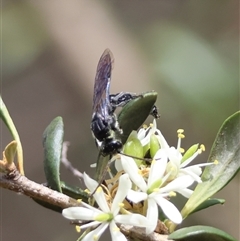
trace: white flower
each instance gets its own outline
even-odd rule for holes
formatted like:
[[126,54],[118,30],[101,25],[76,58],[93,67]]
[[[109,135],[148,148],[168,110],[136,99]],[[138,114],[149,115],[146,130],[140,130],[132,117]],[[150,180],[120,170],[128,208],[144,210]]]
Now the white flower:
[[[192,177],[196,182],[200,183],[202,182],[200,176],[202,171],[201,167],[209,165],[212,165],[212,163],[204,163],[188,166],[199,154],[201,154],[204,149],[203,144],[198,149],[198,144],[191,147],[188,151],[188,157],[184,160],[183,158],[181,144],[181,139],[185,137],[183,134],[183,130],[181,129],[178,130],[178,142],[177,147],[170,147],[161,132],[157,127],[156,121],[154,118],[152,126],[147,129],[144,134],[144,129],[141,129],[141,135],[139,135],[139,139],[141,136],[141,143],[146,145],[150,140],[151,135],[155,134],[159,142],[160,148],[165,150],[168,158],[169,162],[167,166],[167,172],[172,172],[170,180],[172,180],[183,175],[188,175]],[[189,197],[192,193],[192,191],[188,189],[182,190],[181,194],[186,197]]]
[[[200,177],[202,173],[202,171],[201,167],[209,165],[211,165],[214,163],[203,163],[190,166],[188,166],[198,155],[202,153],[203,150],[205,150],[204,146],[202,145],[198,149],[199,144],[194,145],[188,149],[188,151],[184,154],[187,156],[183,156],[181,152],[182,152],[181,143],[181,139],[184,138],[183,131],[184,130],[178,130],[178,143],[176,148],[174,147],[170,147],[160,131],[161,130],[156,130],[157,135],[156,135],[159,141],[161,148],[165,149],[169,162],[167,168],[167,170],[172,172],[173,179],[174,178],[179,177],[183,175],[188,175],[192,177],[196,182],[201,183],[202,181]],[[184,192],[182,193],[185,197]],[[189,195],[185,196],[189,197]],[[185,159],[183,158],[186,157]]]
[[125,172],[129,174],[130,178],[141,191],[129,190],[127,198],[135,203],[146,200],[147,202],[147,218],[155,223],[155,226],[147,229],[148,232],[153,232],[157,224],[158,216],[158,209],[157,205],[159,205],[166,216],[173,222],[178,224],[182,222],[182,217],[180,213],[176,207],[169,201],[165,198],[170,196],[171,192],[175,191],[178,192],[185,189],[193,183],[193,179],[187,175],[177,178],[171,182],[163,186],[167,179],[170,174],[164,175],[166,171],[167,163],[167,157],[166,153],[164,149],[160,149],[156,154],[153,161],[152,161],[148,178],[147,183],[143,177],[139,174],[139,170],[135,162],[132,158],[121,155],[121,163],[123,168]]
[[[123,174],[119,179],[119,184],[117,192],[114,198],[110,208],[109,207],[101,187],[97,189],[94,195],[93,195],[96,201],[99,206],[99,209],[93,207],[87,204],[81,203],[86,207],[71,207],[63,210],[62,214],[66,218],[73,220],[87,220],[92,222],[85,224],[81,226],[82,229],[92,227],[97,227],[87,234],[81,241],[95,241],[99,239],[102,234],[106,229],[109,225],[110,232],[113,241],[127,241],[126,237],[122,234],[116,224],[116,223],[135,226],[142,227],[149,227],[153,226],[153,223],[149,222],[146,217],[139,214],[124,214],[126,215],[119,214],[120,209],[123,204],[122,203],[126,196],[132,185],[130,180],[128,174]],[[92,193],[98,185],[98,184],[95,180],[91,179],[88,175],[84,173],[84,180],[87,187]]]

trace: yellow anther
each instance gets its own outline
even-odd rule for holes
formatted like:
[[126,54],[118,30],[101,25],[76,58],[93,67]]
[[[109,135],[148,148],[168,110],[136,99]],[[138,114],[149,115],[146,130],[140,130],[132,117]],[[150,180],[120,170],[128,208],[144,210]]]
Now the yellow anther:
[[205,146],[206,145],[202,144],[200,145],[200,149],[202,149],[202,151],[205,151]]
[[179,134],[181,134],[185,131],[182,129],[178,129],[177,132]]
[[176,192],[172,191],[170,192],[169,193],[169,197],[172,197],[176,196]]
[[96,192],[100,193],[98,192],[102,192],[102,187],[98,187],[96,191]]
[[113,231],[120,231],[120,230],[116,225],[113,229]]
[[144,123],[142,127],[145,129],[147,129],[148,126],[145,124]]
[[76,232],[80,233],[81,231],[81,227],[78,225],[76,225],[75,228]]
[[178,133],[178,138],[182,138],[181,139],[185,138],[185,135],[181,133]]
[[94,241],[98,241],[99,240],[99,236],[98,235],[94,235],[93,238]]
[[151,168],[146,168],[142,169],[139,173],[142,177],[147,177],[149,173],[150,169]]
[[89,190],[87,189],[84,190],[84,192],[88,193],[86,194],[91,194]]
[[218,160],[214,160],[214,162],[212,162],[216,165],[219,164]]
[[123,208],[124,207],[124,203],[120,203],[118,204],[120,208]]
[[82,202],[82,199],[77,199],[77,202],[80,203]]
[[180,153],[184,153],[185,151],[185,149],[183,148],[179,148]]
[[152,122],[151,124],[150,122],[149,127],[151,127],[152,129],[153,125]]

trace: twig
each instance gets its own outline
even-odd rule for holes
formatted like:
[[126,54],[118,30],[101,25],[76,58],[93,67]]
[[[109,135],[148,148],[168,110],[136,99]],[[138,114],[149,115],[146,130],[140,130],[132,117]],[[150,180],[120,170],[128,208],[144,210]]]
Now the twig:
[[0,176],[0,187],[11,190],[16,192],[21,193],[32,198],[40,200],[59,207],[61,208],[65,208],[75,206],[80,206],[80,203],[76,200],[56,191],[37,183],[30,180],[24,176],[22,176],[16,169],[11,172],[5,175]]
[[122,233],[126,236],[129,241],[166,241],[174,241],[168,239],[168,235],[158,234],[160,233],[155,233],[155,232],[148,235],[146,235],[145,230],[145,228],[133,227],[134,226],[125,225],[121,225],[120,228]]
[[67,169],[75,176],[81,179],[83,179],[83,174],[72,165],[71,162],[68,161],[67,156],[68,146],[71,144],[67,141],[65,141],[64,143],[63,141],[62,150],[62,155],[61,162],[65,167]]
[[[0,176],[0,187],[23,194],[32,198],[48,203],[52,205],[57,206],[63,209],[69,207],[78,206],[82,205],[78,201],[63,194],[56,191],[50,189],[42,185],[29,180],[26,176],[22,176],[15,168],[14,170],[5,175]],[[125,226],[121,225],[120,230],[127,236],[128,240],[141,241],[167,241],[167,235],[162,235],[157,233],[153,233],[149,235],[145,235],[145,229],[141,229],[136,227],[129,226]]]

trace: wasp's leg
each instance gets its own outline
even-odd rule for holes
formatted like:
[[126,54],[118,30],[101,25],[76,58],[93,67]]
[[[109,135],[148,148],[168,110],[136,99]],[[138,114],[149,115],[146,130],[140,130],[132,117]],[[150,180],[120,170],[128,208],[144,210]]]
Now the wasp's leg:
[[160,118],[160,114],[158,113],[158,109],[155,104],[152,108],[151,113],[150,111],[150,115],[151,115],[156,119]]
[[[127,92],[119,92],[121,93],[113,94],[112,94],[109,96],[111,105],[113,109],[113,111],[118,107],[122,107],[124,106],[130,101],[138,97],[144,96],[141,94],[139,94]],[[154,118],[158,119],[161,116],[158,113],[158,111],[156,105],[154,105],[150,113]]]
[[140,96],[143,96],[141,95],[142,94],[138,95],[135,93],[125,92],[121,92],[116,94],[112,94],[108,97],[110,98],[110,102],[113,108],[116,109],[117,107],[121,107],[125,106],[128,102]]

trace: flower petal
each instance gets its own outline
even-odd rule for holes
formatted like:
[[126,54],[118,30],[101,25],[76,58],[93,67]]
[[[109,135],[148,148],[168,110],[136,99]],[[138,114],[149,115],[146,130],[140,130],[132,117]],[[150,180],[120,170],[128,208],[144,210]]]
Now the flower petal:
[[182,218],[181,214],[178,210],[171,202],[164,198],[159,195],[156,195],[155,198],[155,200],[161,208],[165,215],[173,222],[177,224],[181,223],[182,222]]
[[[91,193],[95,191],[95,194],[94,192],[93,196],[98,204],[100,208],[103,212],[110,212],[110,210],[105,197],[103,191],[101,187],[98,188],[96,187],[98,187],[99,184],[95,180],[91,178],[84,172],[84,180],[85,184],[90,191]],[[95,189],[97,188],[97,190]]]
[[83,241],[94,241],[99,239],[104,231],[105,231],[109,224],[110,223],[103,223],[95,229],[88,233],[82,240]]
[[94,220],[94,217],[100,213],[102,212],[95,210],[97,211],[92,210],[82,207],[68,207],[70,208],[63,209],[62,214],[65,218],[72,220]]
[[98,186],[98,182],[91,178],[84,172],[84,182],[86,186],[91,193],[95,191]]
[[182,175],[184,176],[180,176],[175,179],[169,183],[165,186],[161,188],[160,187],[159,193],[161,193],[175,191],[185,188],[189,187],[194,181],[194,180],[191,176],[187,175]]
[[148,181],[148,189],[156,180],[161,179],[164,174],[166,170],[167,162],[167,157],[166,153],[164,149],[159,149],[155,155],[151,165]]
[[179,193],[183,196],[187,198],[188,198],[192,195],[193,191],[187,188],[183,189],[181,189],[177,191]]
[[169,146],[166,140],[162,134],[160,130],[157,129],[156,132],[157,133],[156,137],[158,138],[159,142],[160,145],[162,149],[170,148],[169,147]]
[[127,195],[129,190],[131,189],[132,185],[131,180],[130,182],[129,175],[127,174],[123,174],[119,179],[119,184],[118,189],[113,201],[111,208],[111,212],[112,212],[114,216],[119,212],[120,206],[119,208],[119,203],[122,203],[125,198]]
[[122,166],[125,172],[128,173],[128,174],[130,178],[142,191],[146,191],[147,190],[147,186],[145,182],[145,181],[141,175],[139,175],[139,170],[133,158],[122,155],[121,154],[121,158]]
[[138,214],[128,214],[124,215],[117,215],[114,219],[116,223],[118,223],[122,224],[135,226],[140,227],[145,227],[153,226],[153,224],[152,222],[142,215]]
[[153,225],[146,228],[146,233],[148,234],[152,233],[155,229],[157,225],[158,219],[158,209],[157,204],[155,200],[151,198],[148,199],[147,217],[148,220],[151,220],[151,223],[153,223]]
[[133,190],[129,190],[128,195],[127,193],[127,198],[131,201],[135,203],[137,203],[146,199],[147,199],[148,195],[144,192],[135,191]]
[[188,175],[192,177],[194,181],[198,182],[199,183],[203,182],[202,181],[200,176],[202,172],[202,169],[200,167],[194,166],[189,166],[191,167],[187,167],[183,169],[180,169],[179,175]]
[[107,201],[105,197],[105,195],[103,191],[102,187],[99,187],[96,191],[94,195],[93,196],[95,199],[100,208],[103,212],[108,213],[110,212],[110,209],[108,205]]
[[113,241],[127,241],[127,239],[120,231],[120,229],[119,229],[114,221],[112,221],[111,223],[110,221],[110,226],[109,226],[111,237]]

